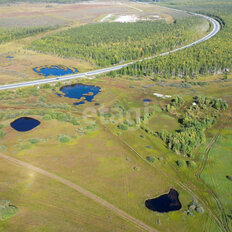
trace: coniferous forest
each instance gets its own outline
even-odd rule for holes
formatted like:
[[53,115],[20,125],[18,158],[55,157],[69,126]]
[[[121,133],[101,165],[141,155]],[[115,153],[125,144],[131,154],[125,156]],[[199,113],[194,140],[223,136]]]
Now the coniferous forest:
[[52,35],[33,42],[30,48],[43,53],[49,53],[64,57],[74,57],[89,61],[103,67],[120,63],[131,60],[135,60],[164,52],[188,43],[202,36],[205,32],[203,28],[207,27],[208,22],[198,17],[186,17],[188,18],[176,20],[173,24],[168,24],[164,21],[153,22],[149,21],[133,23],[102,23],[86,25]]
[[[232,45],[231,41],[232,33],[232,27],[230,23],[232,20],[232,6],[229,1],[215,1],[209,5],[206,1],[194,1],[181,5],[183,6],[178,5],[179,8],[197,12],[213,17],[219,21],[222,27],[221,32],[216,36],[208,41],[184,50],[171,54],[168,56],[159,57],[154,59],[136,63],[135,64],[118,71],[119,74],[126,75],[135,75],[150,76],[155,78],[171,78],[172,76],[184,78],[187,77],[196,78],[200,75],[216,74],[220,74],[224,73],[226,75],[231,72],[232,66]],[[170,6],[177,7],[177,5],[173,2]]]

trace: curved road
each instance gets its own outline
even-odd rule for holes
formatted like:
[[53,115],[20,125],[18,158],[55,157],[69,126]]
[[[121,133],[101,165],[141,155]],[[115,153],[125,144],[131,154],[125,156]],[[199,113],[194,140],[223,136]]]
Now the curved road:
[[192,43],[176,49],[157,55],[149,57],[135,61],[120,65],[117,65],[107,68],[100,69],[83,73],[81,73],[53,78],[31,81],[20,83],[5,85],[0,86],[0,90],[5,90],[19,88],[29,86],[33,86],[62,81],[64,81],[91,76],[102,74],[112,71],[114,71],[118,70],[135,63],[139,61],[147,60],[155,58],[161,56],[165,56],[178,51],[194,46],[208,40],[214,36],[220,31],[221,27],[219,23],[219,22],[214,19],[207,16],[195,13],[180,10],[172,9],[172,10],[184,12],[192,15],[201,17],[206,19],[212,23],[214,27],[212,31],[207,35],[199,40]]

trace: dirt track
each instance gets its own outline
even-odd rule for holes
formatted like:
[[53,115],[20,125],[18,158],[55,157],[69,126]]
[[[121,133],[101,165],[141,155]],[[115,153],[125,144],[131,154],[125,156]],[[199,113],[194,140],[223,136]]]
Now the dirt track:
[[0,153],[0,158],[2,158],[9,161],[26,168],[41,174],[47,177],[55,180],[77,191],[85,196],[89,198],[112,211],[121,217],[131,222],[141,228],[145,231],[152,232],[159,232],[159,231],[147,225],[141,221],[135,218],[118,208],[101,198],[76,184],[73,183],[69,181],[54,174],[34,166],[30,164],[17,159],[11,157]]

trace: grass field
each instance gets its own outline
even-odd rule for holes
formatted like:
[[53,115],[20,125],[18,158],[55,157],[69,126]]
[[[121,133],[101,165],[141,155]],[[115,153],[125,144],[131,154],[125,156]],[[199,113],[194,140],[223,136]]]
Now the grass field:
[[[223,75],[217,73],[213,76],[199,77],[198,81],[205,85],[194,84],[195,80],[165,79],[155,81],[148,77],[117,76],[113,78],[105,75],[91,79],[81,79],[55,85],[27,88],[0,92],[0,153],[35,166],[78,185],[160,232],[229,232],[231,228],[232,207],[231,200],[231,181],[225,176],[232,176],[231,167],[232,163],[231,152],[232,126],[230,121],[232,100],[232,78],[229,74],[227,80],[223,80]],[[0,231],[7,232],[99,232],[142,232],[142,229],[107,208],[63,184],[31,170],[0,158],[0,201],[9,200],[18,210],[16,215],[5,221],[0,221]],[[143,16],[156,14],[171,24],[176,19],[188,16],[178,12],[138,3],[115,4],[107,2],[98,2],[93,5],[89,3],[60,5],[56,4],[21,4],[9,6],[5,5],[0,7],[0,25],[9,27],[17,20],[17,26],[25,27],[29,18],[32,25],[39,23],[34,19],[40,19],[41,24],[49,22],[53,25],[59,25],[56,29],[0,45],[0,84],[41,78],[31,69],[46,65],[64,65],[77,68],[81,72],[97,68],[94,64],[78,59],[61,58],[52,54],[48,55],[25,49],[32,42],[46,36],[88,23],[96,23],[109,14],[123,15],[132,14]],[[163,129],[174,131],[180,129],[179,116],[162,111],[173,97],[180,96],[185,100],[181,113],[191,104],[193,96],[202,96],[220,97],[229,104],[229,110],[222,113],[217,123],[211,128],[205,131],[207,138],[206,143],[197,148],[192,157],[172,152],[159,137],[147,133],[137,125],[127,126],[127,130],[120,129],[119,124],[134,120],[137,113],[144,114],[153,108],[155,112],[144,124],[158,133]],[[92,101],[75,107],[76,100],[55,95],[63,85],[79,83],[99,86],[102,90]],[[165,214],[150,211],[144,205],[145,200],[159,196],[168,192],[172,187],[179,191],[182,210]],[[29,132],[21,133],[12,129],[10,123],[21,116],[30,116],[42,122],[38,127]],[[189,203],[196,198],[204,212],[200,213],[194,211],[188,216]],[[195,161],[196,168],[176,166],[179,159],[186,161]],[[155,97],[154,93],[173,96],[166,99]],[[51,120],[51,115],[59,112],[61,116]],[[150,99],[151,103],[144,103],[144,99]],[[208,159],[204,163],[206,153]],[[13,59],[5,58],[12,55]],[[148,157],[155,158],[152,162]]]
[[231,156],[231,151],[232,147],[231,140],[232,139],[231,128],[225,128],[221,133],[218,139],[209,152],[209,156],[207,164],[202,172],[201,177],[206,184],[212,189],[222,205],[226,215],[228,215],[228,222],[230,229],[232,225],[231,220],[231,212],[232,207],[231,200],[231,192],[232,186],[231,181],[226,177],[231,175],[231,167],[232,163]]
[[[140,80],[134,81],[123,78],[115,79],[105,77],[92,80],[81,80],[81,83],[93,84],[101,87],[101,92],[95,97],[95,101],[77,107],[73,106],[69,113],[79,118],[80,125],[74,126],[69,123],[55,120],[45,121],[39,116],[32,116],[42,121],[40,126],[32,131],[21,134],[10,128],[9,124],[13,119],[1,121],[6,136],[1,139],[2,152],[9,155],[49,171],[78,184],[146,223],[162,231],[170,231],[166,228],[183,228],[183,231],[194,231],[199,230],[197,222],[201,221],[208,229],[202,227],[202,231],[220,231],[205,207],[205,214],[196,214],[192,217],[188,216],[184,212],[194,196],[179,184],[179,180],[186,181],[186,185],[193,188],[200,200],[208,202],[207,195],[202,195],[201,185],[194,180],[192,171],[188,169],[181,170],[177,169],[175,162],[179,157],[167,149],[160,139],[145,134],[145,138],[141,138],[142,130],[134,129],[121,133],[116,124],[103,121],[94,114],[86,121],[81,117],[86,109],[93,109],[97,111],[103,107],[107,109],[117,102],[129,111],[135,108],[144,109],[143,100],[147,98],[152,100],[150,104],[162,107],[170,101],[161,99],[153,96],[153,92],[175,96],[181,94],[187,100],[193,92],[197,94],[205,91],[197,85],[187,89],[178,87],[162,87],[155,83],[152,87],[150,80]],[[181,211],[163,215],[149,211],[144,206],[145,200],[167,192],[172,186],[179,191],[183,207]],[[38,109],[36,101],[42,96],[46,96],[46,104],[55,106],[56,100],[71,105],[76,101],[66,98],[58,98],[52,89],[41,89],[38,96],[24,98],[17,94],[18,102],[9,99],[16,93],[9,94],[8,99],[2,101],[1,109],[5,106],[9,109],[24,110],[28,107]],[[97,131],[86,131],[88,134],[79,134],[79,128],[85,128],[90,122],[96,120],[97,126]],[[174,129],[174,125],[178,127],[177,121],[163,113],[161,118]],[[151,118],[152,126],[158,130],[162,129],[160,121],[155,119],[160,117],[160,113]],[[227,86],[219,88],[217,83],[212,82],[209,89],[218,87],[218,95],[222,91],[227,99],[230,93],[226,94]],[[56,139],[61,135],[69,136],[70,140],[66,145]],[[149,163],[146,159],[148,155],[156,158],[154,164]],[[32,138],[38,139],[39,143],[33,144],[29,143]],[[190,176],[192,183],[188,183],[184,176]],[[212,211],[216,210],[212,204]],[[95,105],[96,101],[101,105]],[[172,85],[171,81],[166,84]]]
[[0,227],[1,231],[5,231],[14,232],[14,231],[23,232],[54,231],[74,231],[108,231],[113,228],[116,231],[137,231],[135,232],[143,231],[123,220],[104,208],[80,194],[54,181],[47,179],[40,175],[34,172],[5,161],[1,160],[0,164],[1,182],[1,188],[0,193],[1,199],[8,199],[20,209],[17,215],[9,220],[0,223]]

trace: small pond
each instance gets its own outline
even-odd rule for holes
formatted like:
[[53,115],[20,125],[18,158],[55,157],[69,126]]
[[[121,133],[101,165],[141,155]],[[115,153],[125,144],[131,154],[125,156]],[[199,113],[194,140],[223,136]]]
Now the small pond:
[[75,68],[69,68],[65,66],[55,66],[56,65],[52,66],[38,67],[37,67],[32,70],[35,71],[37,73],[46,77],[51,76],[63,76],[65,75],[77,73],[79,71]]
[[59,90],[64,93],[64,96],[69,98],[81,100],[80,102],[74,103],[74,105],[78,105],[83,104],[87,101],[90,102],[92,102],[95,96],[100,92],[101,88],[97,86],[92,85],[78,84],[80,83],[63,87]]
[[14,121],[10,124],[12,128],[16,130],[16,131],[23,132],[29,131],[38,126],[39,124],[40,126],[40,122],[37,120],[32,118],[26,117],[21,117],[23,118],[19,118]]
[[11,59],[15,58],[12,56],[7,56],[6,58]]
[[181,203],[179,200],[179,194],[175,189],[171,189],[169,193],[167,194],[162,195],[157,198],[153,199],[150,199],[145,201],[145,205],[148,209],[161,213],[166,213],[168,212],[180,210],[182,207]]
[[152,100],[150,99],[145,99],[142,101],[146,103],[147,102],[152,102]]

